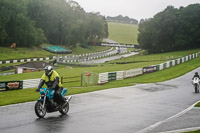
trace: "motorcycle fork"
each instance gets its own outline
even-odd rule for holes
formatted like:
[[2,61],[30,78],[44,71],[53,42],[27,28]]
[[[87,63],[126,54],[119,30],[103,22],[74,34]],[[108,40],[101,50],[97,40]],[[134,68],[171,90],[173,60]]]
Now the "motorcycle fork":
[[47,94],[47,90],[46,90],[43,103],[42,108],[46,107],[45,106]]

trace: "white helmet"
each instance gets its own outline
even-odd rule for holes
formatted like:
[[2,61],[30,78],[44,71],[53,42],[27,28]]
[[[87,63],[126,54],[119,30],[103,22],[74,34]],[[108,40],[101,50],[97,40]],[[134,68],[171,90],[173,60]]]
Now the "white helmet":
[[53,70],[53,67],[51,66],[47,66],[43,69],[45,70],[45,74],[48,76],[52,74]]

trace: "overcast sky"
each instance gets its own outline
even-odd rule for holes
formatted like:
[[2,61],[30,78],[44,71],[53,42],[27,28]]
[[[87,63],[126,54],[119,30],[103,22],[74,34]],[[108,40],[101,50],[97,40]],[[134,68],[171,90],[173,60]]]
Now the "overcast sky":
[[175,8],[179,8],[181,6],[186,7],[186,6],[191,4],[200,3],[200,0],[73,0],[77,2],[78,2],[81,7],[83,7],[86,12],[100,12],[101,15],[108,16],[112,16],[112,17],[120,15],[127,16],[131,18],[138,19],[136,20],[140,21],[140,19],[151,18],[156,14],[159,12],[163,11],[168,5],[171,5],[175,7]]

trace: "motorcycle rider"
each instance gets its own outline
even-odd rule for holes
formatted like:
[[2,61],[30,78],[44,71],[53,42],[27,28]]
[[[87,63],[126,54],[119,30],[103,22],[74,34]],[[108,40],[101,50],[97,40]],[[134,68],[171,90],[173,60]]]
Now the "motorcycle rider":
[[200,77],[198,73],[199,72],[195,72],[195,74],[192,79],[192,80],[196,77],[200,79]]
[[42,87],[45,83],[47,87],[51,89],[54,89],[55,90],[54,97],[54,101],[58,104],[62,106],[60,107],[64,107],[66,102],[65,101],[61,94],[61,93],[63,89],[61,82],[59,79],[60,78],[58,73],[54,70],[53,71],[53,67],[51,66],[46,66],[44,69],[45,73],[42,76],[40,82],[38,86],[38,89],[35,90],[37,91],[41,90],[39,89],[42,88]]

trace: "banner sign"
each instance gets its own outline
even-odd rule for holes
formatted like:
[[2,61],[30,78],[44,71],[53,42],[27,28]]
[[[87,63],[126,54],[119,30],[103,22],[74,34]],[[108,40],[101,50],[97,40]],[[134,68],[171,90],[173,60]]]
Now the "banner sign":
[[116,80],[116,72],[109,72],[108,75],[108,81]]
[[157,69],[157,67],[155,66],[150,66],[148,67],[144,67],[143,70],[144,73],[151,73],[156,71]]
[[136,69],[132,69],[124,71],[124,78],[134,77],[135,76],[143,74],[142,69],[143,68],[138,68]]
[[23,81],[8,81],[6,82],[0,82],[0,88],[5,88],[6,90],[17,89],[22,89],[23,87]]

